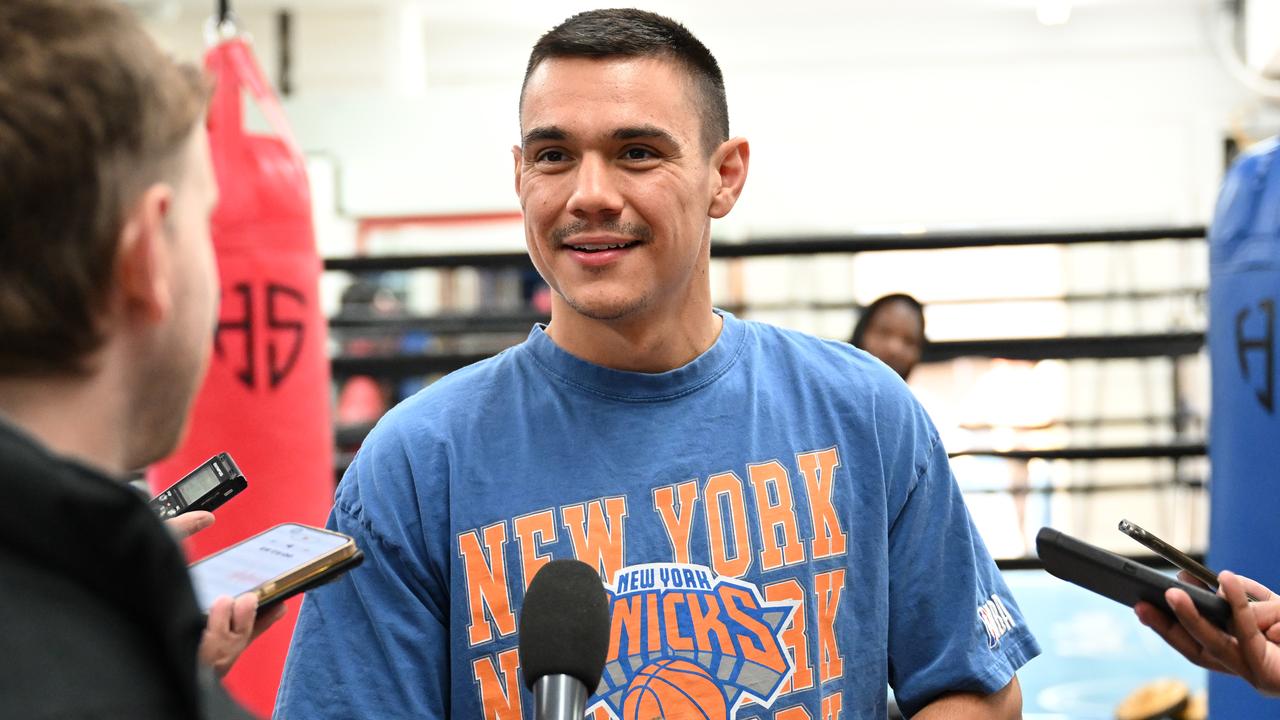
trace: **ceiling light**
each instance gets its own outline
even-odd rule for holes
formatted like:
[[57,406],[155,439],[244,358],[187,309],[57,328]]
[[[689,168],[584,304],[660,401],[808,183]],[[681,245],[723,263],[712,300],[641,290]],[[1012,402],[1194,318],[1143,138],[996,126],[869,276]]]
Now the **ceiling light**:
[[1069,21],[1072,10],[1072,0],[1039,0],[1036,10],[1036,15],[1039,22],[1046,26],[1059,26],[1064,25]]

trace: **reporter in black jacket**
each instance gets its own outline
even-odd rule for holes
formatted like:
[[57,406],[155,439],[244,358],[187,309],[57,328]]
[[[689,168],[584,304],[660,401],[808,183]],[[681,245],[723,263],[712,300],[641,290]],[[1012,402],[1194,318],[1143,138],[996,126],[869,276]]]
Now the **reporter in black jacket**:
[[181,438],[190,404],[206,367],[215,320],[217,280],[208,222],[217,197],[203,122],[209,87],[197,68],[176,64],[159,51],[128,10],[106,0],[3,0],[0,4],[0,490],[0,718],[243,718],[215,680],[271,617],[255,620],[253,598],[223,599],[205,620],[198,609],[180,548],[121,477],[168,454]]

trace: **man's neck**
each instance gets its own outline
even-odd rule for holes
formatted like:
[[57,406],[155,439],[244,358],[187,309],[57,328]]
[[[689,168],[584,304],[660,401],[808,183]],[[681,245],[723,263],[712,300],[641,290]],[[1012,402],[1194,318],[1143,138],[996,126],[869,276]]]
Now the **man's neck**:
[[124,396],[99,376],[80,377],[18,378],[0,378],[0,412],[6,420],[33,437],[54,453],[72,458],[86,465],[114,475],[121,475],[127,471],[126,446],[120,437],[127,427]]
[[650,373],[666,372],[686,365],[711,347],[720,335],[723,318],[711,311],[710,303],[659,321],[648,318],[608,321],[596,320],[577,313],[559,301],[553,305],[551,322],[547,329],[548,336],[560,347],[574,356],[592,363],[617,370]]

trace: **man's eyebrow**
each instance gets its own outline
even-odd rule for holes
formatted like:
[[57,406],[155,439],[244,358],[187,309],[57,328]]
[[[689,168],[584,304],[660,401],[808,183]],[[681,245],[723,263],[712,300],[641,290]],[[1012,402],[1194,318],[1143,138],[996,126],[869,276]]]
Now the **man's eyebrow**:
[[[612,139],[617,140],[653,139],[662,141],[678,148],[681,144],[671,133],[657,126],[647,124],[643,125],[618,128],[611,133]],[[569,134],[561,127],[554,125],[534,127],[524,135],[522,141],[525,146],[538,142],[551,141],[564,141],[569,139]]]
[[532,143],[543,141],[562,141],[567,139],[568,135],[564,130],[557,126],[552,125],[533,128],[523,136],[522,145],[528,145]]
[[654,125],[643,125],[639,126],[619,128],[613,132],[612,137],[616,140],[651,139],[661,140],[676,147],[680,147],[680,143],[668,132]]

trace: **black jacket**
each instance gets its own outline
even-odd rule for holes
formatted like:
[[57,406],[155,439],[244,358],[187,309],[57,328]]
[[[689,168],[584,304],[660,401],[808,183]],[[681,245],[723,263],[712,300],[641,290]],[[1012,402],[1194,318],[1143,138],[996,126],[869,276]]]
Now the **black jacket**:
[[205,621],[195,599],[181,549],[139,496],[125,484],[79,464],[57,457],[0,419],[0,629],[0,718],[135,720],[182,718],[248,717],[235,709],[207,670],[197,670],[197,648]]

